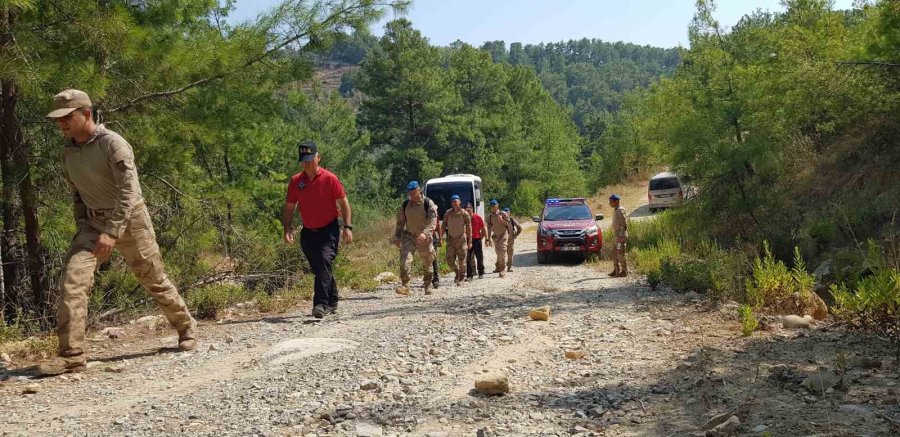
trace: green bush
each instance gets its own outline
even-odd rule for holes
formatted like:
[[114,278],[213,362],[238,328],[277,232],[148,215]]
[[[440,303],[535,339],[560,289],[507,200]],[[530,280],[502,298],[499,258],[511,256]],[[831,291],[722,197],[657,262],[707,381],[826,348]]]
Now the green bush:
[[10,325],[0,322],[0,344],[8,342],[16,341],[21,340],[24,336],[24,332],[22,326],[17,322]]
[[862,278],[851,287],[844,283],[833,285],[831,291],[836,303],[834,312],[837,317],[854,328],[870,332],[875,332],[892,340],[898,347],[898,354],[900,354],[900,269],[895,265],[887,265],[874,242],[870,242],[867,263],[874,270],[873,274]]
[[662,239],[657,244],[643,248],[637,247],[631,250],[631,257],[638,273],[646,276],[648,284],[654,288],[663,282],[677,291],[684,292],[692,291],[709,294],[710,298],[717,301],[738,296],[743,287],[743,282],[738,280],[744,276],[746,263],[739,252],[723,250],[711,241],[701,240],[689,246],[693,248],[689,253],[682,243],[671,239]]
[[759,325],[758,321],[754,315],[752,307],[748,305],[741,305],[738,310],[738,314],[741,319],[742,333],[745,337],[749,337],[758,327]]
[[231,284],[214,284],[201,287],[190,291],[186,296],[187,303],[195,317],[203,319],[215,319],[219,312],[238,303],[250,301],[257,301],[265,299],[265,294],[251,291],[239,285]]
[[693,247],[692,241],[699,241],[704,240],[703,235],[697,224],[697,220],[687,208],[664,211],[656,215],[653,220],[635,221],[629,223],[629,244],[633,247],[643,248],[660,245],[665,242],[678,241],[686,247]]
[[659,277],[664,260],[682,255],[681,246],[677,241],[671,240],[664,240],[645,248],[634,246],[631,252],[631,256],[634,262],[636,271],[640,274],[648,276],[653,275]]
[[851,289],[844,284],[832,285],[831,290],[836,302],[835,314],[860,327],[867,328],[878,328],[885,322],[896,324],[900,322],[900,271],[893,269],[882,269],[875,274],[862,279],[857,283],[855,288]]
[[712,272],[711,265],[706,261],[696,257],[688,255],[682,255],[675,257],[670,257],[663,260],[660,268],[662,281],[670,286],[677,291],[682,292],[689,292],[706,293],[713,287]]
[[746,280],[746,302],[756,308],[769,308],[777,310],[785,309],[788,304],[792,302],[795,296],[804,302],[813,292],[815,278],[807,272],[805,263],[799,250],[795,248],[794,266],[791,270],[781,261],[775,260],[768,242],[763,241],[764,256],[756,258],[753,263],[752,276]]

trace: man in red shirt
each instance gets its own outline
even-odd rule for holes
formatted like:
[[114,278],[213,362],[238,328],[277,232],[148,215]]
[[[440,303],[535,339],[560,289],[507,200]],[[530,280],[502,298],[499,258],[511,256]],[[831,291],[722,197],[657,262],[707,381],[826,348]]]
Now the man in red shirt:
[[483,218],[475,212],[472,203],[466,203],[466,211],[471,215],[472,237],[472,247],[468,250],[467,257],[467,280],[472,281],[476,267],[474,262],[477,258],[477,270],[479,279],[483,278],[485,268],[483,258],[483,248],[482,243],[484,235],[485,224]]
[[333,273],[333,262],[337,255],[341,230],[338,220],[341,216],[343,220],[343,239],[345,244],[350,244],[352,240],[351,208],[342,184],[333,173],[319,166],[320,158],[316,146],[312,141],[299,144],[299,156],[303,171],[293,176],[288,186],[286,199],[281,218],[284,230],[284,241],[289,244],[294,244],[293,223],[294,212],[298,207],[303,226],[300,233],[300,241],[301,247],[315,275],[313,307],[312,313],[314,317],[322,319],[326,314],[336,313],[338,301],[338,292]]

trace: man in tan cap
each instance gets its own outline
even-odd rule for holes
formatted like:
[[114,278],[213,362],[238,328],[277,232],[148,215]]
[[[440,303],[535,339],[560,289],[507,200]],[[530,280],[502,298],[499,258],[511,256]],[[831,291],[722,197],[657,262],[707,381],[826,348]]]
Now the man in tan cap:
[[66,255],[60,283],[58,319],[59,357],[39,362],[38,371],[46,376],[86,370],[85,337],[87,305],[97,265],[108,259],[114,248],[118,248],[137,278],[162,309],[166,317],[179,334],[178,348],[185,351],[196,349],[195,323],[178,291],[166,276],[160,251],[155,239],[155,231],[143,198],[131,146],[120,135],[95,123],[92,117],[92,104],[87,94],[76,90],[66,90],[54,96],[53,109],[47,116],[55,121],[66,140],[62,156],[63,173],[72,191],[77,232]]

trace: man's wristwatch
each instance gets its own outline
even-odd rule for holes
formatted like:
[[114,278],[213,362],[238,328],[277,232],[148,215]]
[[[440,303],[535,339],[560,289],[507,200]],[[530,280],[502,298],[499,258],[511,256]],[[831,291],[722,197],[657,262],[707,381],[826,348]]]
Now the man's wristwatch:
[[344,224],[346,225],[342,226],[344,227],[344,229],[350,230],[352,231],[353,230],[353,226],[349,225]]

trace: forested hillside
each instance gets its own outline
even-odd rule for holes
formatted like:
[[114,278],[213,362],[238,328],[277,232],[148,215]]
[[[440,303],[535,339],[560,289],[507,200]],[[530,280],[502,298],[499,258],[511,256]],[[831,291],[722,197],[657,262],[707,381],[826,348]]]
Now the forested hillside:
[[[580,151],[577,166],[587,174],[585,180],[591,191],[601,186],[645,171],[660,164],[659,158],[645,154],[637,157],[635,149],[628,153],[600,139],[614,119],[630,91],[647,88],[661,78],[670,75],[679,63],[680,49],[665,49],[620,42],[611,42],[585,38],[555,43],[527,44],[516,42],[507,45],[504,41],[491,41],[481,44],[480,50],[489,53],[492,60],[508,71],[515,67],[534,72],[543,87],[568,115],[577,128],[581,138],[571,140]],[[333,64],[361,64],[368,53],[378,53],[384,48],[370,32],[362,31],[346,35],[327,52],[317,57],[319,64],[324,67]],[[344,73],[340,90],[346,98],[359,90],[359,84],[366,72]],[[451,67],[453,56],[462,48],[472,48],[466,44],[458,42],[448,47],[435,47],[434,51],[444,67]],[[517,187],[517,178],[513,177],[512,186]],[[580,188],[573,185],[573,191],[580,192]]]

